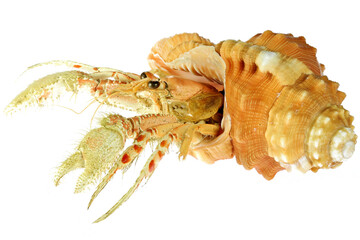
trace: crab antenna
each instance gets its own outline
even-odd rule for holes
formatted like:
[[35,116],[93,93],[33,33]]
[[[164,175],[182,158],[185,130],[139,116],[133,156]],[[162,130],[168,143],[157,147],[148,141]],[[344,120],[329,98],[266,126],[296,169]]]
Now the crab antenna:
[[[115,95],[121,93],[117,91],[114,91],[114,92],[110,94],[102,101],[101,101],[99,105],[95,110],[92,116],[90,123],[90,127],[91,129],[92,123],[93,121],[97,112],[101,106],[105,104],[105,103],[110,97],[115,96]],[[97,100],[99,100],[95,97],[93,101],[93,102]],[[91,102],[90,105],[92,104]]]
[[86,106],[86,107],[79,112],[78,112],[71,108],[65,106],[59,105],[54,105],[56,106],[64,108],[73,112],[76,114],[81,114],[90,106],[95,102],[98,100],[95,98]]

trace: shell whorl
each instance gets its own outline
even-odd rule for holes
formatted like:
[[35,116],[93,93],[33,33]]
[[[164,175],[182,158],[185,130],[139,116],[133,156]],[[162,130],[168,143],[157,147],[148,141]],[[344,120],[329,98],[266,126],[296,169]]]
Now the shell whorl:
[[297,59],[306,65],[313,73],[317,75],[321,75],[323,71],[321,64],[319,64],[317,60],[316,55],[317,49],[307,44],[304,37],[295,37],[291,34],[278,34],[268,30],[263,33],[256,35],[247,41],[248,42],[261,46],[266,46],[267,49],[274,52],[278,52],[285,56],[291,57]]
[[306,144],[306,156],[313,169],[324,168],[333,168],[340,165],[345,160],[351,157],[355,149],[356,137],[352,125],[353,117],[348,114],[350,113],[341,106],[336,105],[332,105],[319,114],[309,131],[308,136],[305,142]]
[[[269,113],[269,119],[266,134],[266,138],[269,144],[268,153],[272,156],[284,167],[288,168],[295,167],[303,172],[311,169],[315,171],[320,168],[330,168],[338,164],[337,161],[331,158],[330,148],[330,144],[334,136],[338,130],[345,127],[353,130],[352,122],[353,117],[340,105],[345,96],[342,92],[337,91],[338,84],[329,80],[326,76],[304,75],[293,85],[284,87]],[[356,138],[354,134],[352,139],[355,143]]]

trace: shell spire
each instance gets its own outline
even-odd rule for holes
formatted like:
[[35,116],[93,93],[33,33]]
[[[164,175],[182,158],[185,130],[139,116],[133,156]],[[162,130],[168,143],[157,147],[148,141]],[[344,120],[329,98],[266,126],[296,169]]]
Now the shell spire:
[[340,105],[345,96],[336,90],[338,84],[327,79],[327,76],[305,75],[293,85],[285,87],[276,101],[269,114],[269,120],[266,135],[267,140],[269,143],[269,154],[272,156],[286,168],[297,168],[304,172],[310,170],[316,171],[320,168],[333,168],[340,165],[343,161],[352,155],[356,141],[356,136],[353,130],[355,126],[352,126],[353,117]]

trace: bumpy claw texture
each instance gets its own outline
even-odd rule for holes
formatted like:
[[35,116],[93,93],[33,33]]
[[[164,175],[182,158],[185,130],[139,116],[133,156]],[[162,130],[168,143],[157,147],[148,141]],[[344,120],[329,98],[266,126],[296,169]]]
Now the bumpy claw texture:
[[78,179],[75,190],[76,193],[83,191],[85,187],[99,179],[105,171],[109,169],[116,160],[124,146],[125,140],[125,134],[114,130],[101,127],[90,131],[84,138],[79,145],[76,152],[72,155],[59,166],[54,181],[57,186],[61,178],[69,172],[78,168],[85,168],[83,172]]
[[75,71],[69,71],[67,72],[57,73],[49,75],[34,82],[26,89],[21,93],[9,104],[5,110],[5,112],[10,113],[26,107],[39,105],[40,106],[45,104],[47,100],[52,99],[56,99],[60,97],[63,93],[67,91],[76,93],[78,90],[77,79],[83,78],[85,74],[81,72]]
[[[71,61],[54,61],[35,65],[29,68],[41,67],[48,64],[68,66],[74,70],[48,75],[36,81],[14,99],[7,108],[5,112],[13,112],[28,106],[42,106],[57,99],[66,92],[78,94],[81,89],[91,94],[97,102],[119,108],[134,111],[143,115],[127,118],[117,114],[111,114],[102,119],[100,128],[91,130],[80,143],[75,152],[59,166],[55,179],[55,185],[69,172],[79,168],[85,168],[76,183],[75,192],[79,192],[95,182],[99,183],[89,202],[88,208],[118,171],[125,172],[139,156],[150,141],[154,142],[156,147],[146,162],[136,180],[124,196],[107,212],[94,222],[102,221],[110,215],[132,195],[144,180],[150,178],[172,143],[179,147],[179,158],[185,159],[188,154],[207,163],[213,163],[218,160],[236,157],[237,162],[247,169],[255,169],[265,178],[270,180],[281,170],[297,169],[304,172],[337,167],[353,155],[357,137],[354,131],[353,118],[341,105],[346,95],[338,89],[339,84],[330,80],[323,75],[324,67],[316,58],[316,49],[307,44],[304,37],[295,37],[290,34],[279,34],[267,31],[256,35],[246,42],[232,40],[228,40],[215,44],[197,34],[184,33],[160,40],[151,50],[148,59],[151,71],[140,74],[127,73],[111,68],[96,67]],[[133,139],[132,144],[123,151],[124,144],[129,139]]]

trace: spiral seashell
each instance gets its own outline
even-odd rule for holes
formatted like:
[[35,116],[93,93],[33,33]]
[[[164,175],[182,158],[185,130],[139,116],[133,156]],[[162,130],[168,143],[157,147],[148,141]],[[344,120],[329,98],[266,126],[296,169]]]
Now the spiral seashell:
[[[216,139],[201,147],[197,153],[195,145],[193,155],[208,162],[231,157],[234,153],[238,163],[243,165],[247,169],[254,168],[267,179],[272,179],[279,170],[296,168],[304,172],[311,170],[315,172],[320,168],[333,168],[340,165],[343,161],[351,156],[354,150],[356,139],[352,124],[353,118],[341,105],[346,94],[337,90],[339,84],[322,75],[325,67],[319,63],[316,57],[316,49],[307,44],[304,37],[295,37],[290,34],[279,34],[268,31],[256,35],[246,42],[231,40],[227,40],[214,45],[210,41],[195,34],[182,34],[162,40],[153,48],[149,56],[149,63],[154,71],[164,75],[181,75],[192,81],[197,81],[212,85],[220,91],[223,85],[225,98],[222,125],[224,132]],[[230,140],[232,147],[232,152],[226,155],[222,153],[221,149],[231,150],[228,146]]]

